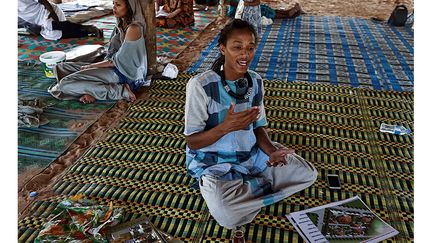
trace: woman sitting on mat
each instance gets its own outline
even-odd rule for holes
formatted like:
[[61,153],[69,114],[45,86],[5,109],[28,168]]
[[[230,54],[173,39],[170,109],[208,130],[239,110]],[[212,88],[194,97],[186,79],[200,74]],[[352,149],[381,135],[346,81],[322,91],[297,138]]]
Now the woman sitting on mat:
[[158,27],[168,28],[183,27],[188,26],[194,24],[194,20],[193,1],[191,0],[157,0],[155,3],[157,22]]
[[104,61],[92,64],[76,63],[68,62],[59,64],[53,69],[58,82],[47,90],[55,97],[59,99],[78,99],[83,103],[91,103],[97,100],[119,100],[124,99],[133,102],[136,98],[133,92],[141,87],[150,85],[146,79],[147,71],[147,57],[144,37],[145,29],[145,21],[142,12],[139,0],[114,0],[113,5],[113,11],[114,15],[117,19],[117,25],[112,34],[109,45],[107,57]]
[[18,27],[25,27],[31,34],[40,35],[46,39],[51,40],[57,40],[63,38],[77,38],[91,36],[99,38],[103,38],[103,31],[91,25],[83,25],[67,21],[63,11],[55,4],[51,3],[47,0],[18,0]]
[[316,179],[317,172],[313,165],[298,155],[294,151],[270,140],[266,130],[267,121],[263,102],[264,88],[262,78],[255,72],[247,69],[253,59],[257,45],[257,35],[252,25],[246,21],[234,19],[221,30],[218,43],[222,55],[214,63],[212,69],[197,75],[190,79],[186,88],[185,124],[187,167],[189,174],[198,180],[202,196],[205,200],[211,214],[220,225],[228,228],[232,228],[246,224],[252,221],[262,207],[275,203],[287,197],[312,185]]

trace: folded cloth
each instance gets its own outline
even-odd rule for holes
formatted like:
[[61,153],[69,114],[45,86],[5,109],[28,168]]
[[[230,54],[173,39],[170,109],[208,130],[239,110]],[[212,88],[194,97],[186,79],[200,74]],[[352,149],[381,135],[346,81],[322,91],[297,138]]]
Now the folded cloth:
[[96,62],[101,61],[104,59],[106,54],[104,46],[96,44],[92,44],[94,45],[82,45],[74,47],[68,50],[65,50],[66,56],[66,61],[71,62],[81,62],[92,63]]
[[44,104],[38,99],[23,99],[19,98],[18,101],[18,127],[40,127],[38,126],[43,125],[48,124],[49,120],[43,116],[44,108],[48,107]]
[[44,224],[42,229],[39,233],[35,240],[36,243],[49,242],[92,242],[97,243],[108,242],[103,232],[109,226],[113,226],[121,222],[124,217],[124,209],[119,207],[113,207],[112,201],[107,205],[98,205],[94,202],[84,198],[83,193],[64,200],[54,209],[48,222]]
[[[63,10],[61,11],[68,12],[75,12],[80,11],[87,10],[91,7],[93,7],[94,6],[82,5],[78,3],[62,3],[57,5]],[[93,5],[96,6],[98,5]]]

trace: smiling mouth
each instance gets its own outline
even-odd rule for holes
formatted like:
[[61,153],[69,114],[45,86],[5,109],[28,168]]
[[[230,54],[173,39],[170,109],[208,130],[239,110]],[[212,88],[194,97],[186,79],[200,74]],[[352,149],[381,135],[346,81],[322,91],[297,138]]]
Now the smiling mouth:
[[248,63],[246,62],[248,61],[237,61],[238,64],[243,67],[246,67]]

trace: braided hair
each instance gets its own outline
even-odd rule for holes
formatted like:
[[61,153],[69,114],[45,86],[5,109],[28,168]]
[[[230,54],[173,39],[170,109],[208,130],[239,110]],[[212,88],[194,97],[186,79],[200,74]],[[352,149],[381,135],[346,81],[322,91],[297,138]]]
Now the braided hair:
[[[255,38],[255,42],[258,42],[258,39],[257,34],[253,26],[249,22],[239,19],[234,19],[228,23],[221,31],[219,35],[218,46],[222,45],[226,46],[228,38],[230,38],[231,35],[233,31],[240,30],[247,30],[249,31],[253,34]],[[220,54],[218,58],[216,60],[212,65],[211,69],[217,73],[219,73],[222,65],[223,65],[225,61],[225,56],[221,54]]]

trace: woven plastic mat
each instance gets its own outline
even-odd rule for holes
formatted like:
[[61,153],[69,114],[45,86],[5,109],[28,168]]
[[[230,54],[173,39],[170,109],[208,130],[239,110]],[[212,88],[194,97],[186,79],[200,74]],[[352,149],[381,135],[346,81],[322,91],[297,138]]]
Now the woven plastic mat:
[[[329,83],[334,85],[366,88],[378,90],[412,91],[414,83],[414,54],[413,45],[414,41],[412,29],[405,27],[393,27],[384,23],[359,18],[330,16],[303,16],[292,19],[276,19],[272,25],[266,27],[258,44],[255,56],[249,68],[256,71],[263,77],[269,80],[276,79],[287,81],[306,81],[312,83]],[[216,37],[202,53],[200,58],[188,68],[188,72],[200,72],[209,69],[219,55]]]
[[29,169],[39,169],[44,168],[48,165],[64,152],[75,139],[80,135],[106,111],[114,105],[116,101],[99,101],[91,105],[85,105],[77,101],[66,101],[58,100],[51,96],[47,91],[48,88],[56,79],[46,78],[41,66],[37,64],[20,61],[18,63],[18,98],[26,100],[37,100],[45,106],[42,114],[49,122],[46,124],[35,127],[20,127],[18,130],[18,169],[19,173]]
[[[305,83],[289,83],[282,81],[265,81],[265,103],[269,124],[271,139],[295,149],[299,154],[313,163],[318,171],[318,179],[312,186],[277,203],[263,208],[253,222],[246,226],[246,240],[250,242],[296,242],[302,240],[284,215],[288,213],[348,198],[357,195],[376,213],[401,233],[391,240],[413,241],[413,136],[400,136],[378,132],[380,122],[399,123],[413,130],[413,92],[377,91],[327,85],[313,85]],[[232,231],[220,227],[210,215],[198,190],[191,189],[192,179],[187,173],[185,166],[184,112],[185,86],[191,74],[182,74],[175,80],[155,80],[148,100],[136,102],[117,126],[109,130],[106,138],[90,148],[82,158],[76,162],[53,187],[58,195],[32,204],[29,216],[19,221],[19,241],[28,242],[33,240],[57,203],[67,196],[80,193],[103,204],[113,201],[114,205],[126,207],[127,213],[126,220],[145,215],[160,229],[187,242],[226,242],[231,236]],[[324,177],[328,173],[339,173],[342,184],[342,191],[329,190]]]

